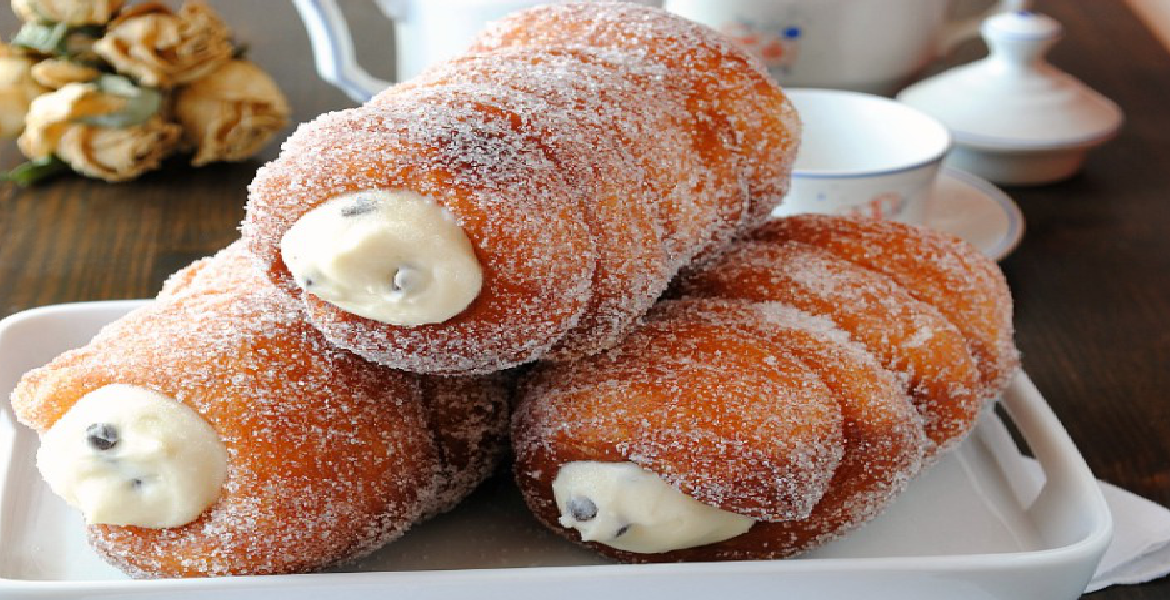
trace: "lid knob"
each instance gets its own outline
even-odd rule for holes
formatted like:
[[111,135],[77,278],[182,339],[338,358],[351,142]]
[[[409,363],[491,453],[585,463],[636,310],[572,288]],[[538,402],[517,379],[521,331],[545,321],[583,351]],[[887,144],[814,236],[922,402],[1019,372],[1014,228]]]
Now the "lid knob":
[[981,34],[990,49],[990,58],[1003,64],[1023,68],[1040,68],[1046,53],[1062,36],[1062,27],[1059,22],[1052,18],[1042,14],[1022,10],[999,13],[985,20],[981,27]]

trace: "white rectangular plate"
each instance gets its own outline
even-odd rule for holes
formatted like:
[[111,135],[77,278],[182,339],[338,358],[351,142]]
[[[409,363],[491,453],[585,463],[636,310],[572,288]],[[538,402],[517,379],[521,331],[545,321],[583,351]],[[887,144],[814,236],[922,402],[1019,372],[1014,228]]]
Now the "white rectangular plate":
[[[35,470],[36,434],[15,422],[7,402],[0,402],[0,595],[6,598],[71,599],[133,596],[136,600],[214,597],[218,600],[317,600],[324,595],[336,600],[384,595],[405,598],[603,599],[617,597],[707,598],[776,596],[854,599],[1071,599],[1080,596],[1110,538],[1112,521],[1097,484],[1059,422],[1026,376],[1019,375],[1001,401],[1042,467],[1045,480],[1037,481],[1022,467],[1024,459],[996,414],[986,413],[972,436],[913,483],[884,514],[861,529],[802,558],[779,561],[645,565],[614,565],[543,530],[528,514],[506,475],[494,478],[456,510],[412,530],[405,537],[357,563],[330,573],[209,579],[133,581],[107,565],[88,548],[81,519],[46,488]],[[83,345],[101,326],[139,305],[140,301],[69,304],[30,310],[0,321],[0,398],[7,398],[21,375],[69,348]]]

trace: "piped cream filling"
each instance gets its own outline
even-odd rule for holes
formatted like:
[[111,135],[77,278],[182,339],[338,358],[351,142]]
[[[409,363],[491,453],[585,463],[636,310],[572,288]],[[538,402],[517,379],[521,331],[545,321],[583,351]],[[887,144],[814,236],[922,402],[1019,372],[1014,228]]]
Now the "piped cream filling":
[[554,498],[561,515],[559,522],[562,526],[578,530],[583,540],[601,543],[617,549],[638,553],[657,553],[709,544],[732,538],[748,531],[754,523],[753,519],[704,504],[669,485],[655,474],[632,463],[617,463],[580,461],[566,464],[558,471],[553,483]]
[[281,242],[281,257],[299,286],[305,291],[354,315],[397,326],[414,326],[444,322],[464,311],[479,294],[482,284],[482,271],[470,241],[451,213],[428,198],[411,191],[367,190],[336,197],[305,214],[286,232]]
[[143,387],[112,383],[84,396],[42,436],[36,464],[51,489],[83,514],[88,523],[163,528],[180,526],[192,522],[219,498],[227,474],[227,452],[217,433],[198,413],[182,403]]

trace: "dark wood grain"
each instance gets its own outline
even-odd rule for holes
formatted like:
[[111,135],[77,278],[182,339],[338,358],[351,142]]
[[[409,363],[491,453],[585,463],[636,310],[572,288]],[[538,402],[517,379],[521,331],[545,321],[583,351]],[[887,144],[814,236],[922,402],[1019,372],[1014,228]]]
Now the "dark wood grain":
[[[1055,0],[1039,4],[1039,9],[1062,21],[1067,35],[1051,52],[1051,61],[1121,105],[1128,120],[1116,140],[1093,152],[1083,172],[1069,181],[1046,187],[1006,189],[1026,214],[1027,233],[1021,247],[1001,263],[1015,295],[1017,336],[1025,367],[1099,477],[1165,505],[1170,504],[1170,188],[1170,54],[1122,2],[1061,2]],[[1147,585],[1110,587],[1091,596],[1102,599],[1170,598],[1170,580],[1164,579]]]
[[[1025,367],[1074,438],[1093,470],[1102,478],[1170,506],[1170,55],[1122,2],[1100,0],[1077,2],[1050,0],[1037,5],[1066,25],[1066,38],[1052,51],[1051,60],[1120,104],[1129,120],[1118,138],[1092,155],[1083,173],[1066,182],[1044,187],[1007,189],[1026,215],[1028,230],[1023,244],[1002,263],[1016,298],[1018,339]],[[195,169],[173,160],[164,170],[129,183],[109,184],[69,176],[30,190],[0,183],[0,317],[30,307],[63,302],[152,296],[167,275],[197,257],[208,254],[235,239],[250,179],[258,165],[276,155],[275,143],[253,161]],[[251,57],[273,74],[293,102],[295,122],[352,103],[315,76],[305,34],[289,2],[219,0],[213,4],[251,47]],[[389,29],[370,3],[350,2],[345,7],[354,17],[361,52],[382,76],[389,74]],[[1170,598],[1170,579],[1143,585],[1113,587],[1092,596],[1103,600]],[[21,160],[11,141],[0,145],[0,168],[9,168]],[[976,58],[983,49],[972,43],[937,68]],[[10,36],[17,26],[7,9],[0,11],[0,33]]]

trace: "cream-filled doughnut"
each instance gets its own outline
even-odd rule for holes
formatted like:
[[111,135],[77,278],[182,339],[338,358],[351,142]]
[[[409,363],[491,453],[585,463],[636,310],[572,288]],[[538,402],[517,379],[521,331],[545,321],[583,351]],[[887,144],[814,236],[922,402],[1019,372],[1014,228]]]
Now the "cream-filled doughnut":
[[[535,8],[504,19],[467,53],[385,91],[365,106],[327,114],[301,126],[283,146],[279,157],[259,170],[252,184],[242,230],[245,243],[269,278],[304,305],[309,319],[331,342],[386,366],[427,374],[482,374],[541,359],[571,360],[617,344],[684,266],[717,255],[737,234],[763,220],[785,193],[800,129],[797,114],[758,62],[717,32],[662,10],[619,3],[584,3]],[[363,224],[372,218],[341,219],[354,198],[389,195],[414,200],[384,203],[376,235]],[[451,235],[418,235],[437,222]],[[477,287],[472,280],[472,256],[480,274]],[[450,257],[458,268],[440,271]]]
[[[175,275],[156,301],[108,325],[89,343],[24,376],[11,397],[15,415],[44,436],[39,466],[56,490],[57,472],[80,484],[75,495],[89,518],[88,536],[96,551],[109,561],[135,577],[180,577],[286,573],[316,570],[372,552],[451,499],[438,497],[446,472],[418,377],[376,365],[329,344],[304,318],[297,305],[263,278],[238,244]],[[124,510],[135,513],[130,519],[108,518],[85,509],[90,485],[119,487],[119,480],[132,488]],[[151,490],[170,490],[169,498],[190,492],[193,503],[173,519],[152,519]],[[97,477],[68,475],[88,470],[100,464]],[[210,465],[186,464],[196,454]],[[216,469],[218,446],[225,461]]]
[[[914,227],[873,225],[863,219],[817,216],[817,233],[799,242],[771,234],[801,227],[779,220],[733,244],[727,252],[685,274],[671,292],[684,298],[661,301],[647,314],[644,324],[611,350],[573,363],[545,364],[530,371],[522,383],[513,431],[516,481],[537,519],[558,533],[624,562],[661,562],[780,558],[795,555],[848,533],[878,515],[938,453],[954,447],[972,428],[987,399],[1001,392],[1006,378],[985,368],[993,363],[1009,369],[1016,355],[1010,340],[1010,296],[996,283],[994,264],[963,244]],[[901,283],[911,272],[928,279],[944,271],[948,279],[961,280],[967,275],[969,266],[971,281],[950,291],[964,309],[940,308],[948,297],[935,281]],[[971,332],[1008,336],[1008,342],[969,338]],[[844,259],[837,246],[852,247],[865,261]],[[951,322],[962,313],[980,324],[961,328]],[[760,422],[787,429],[762,436]],[[946,265],[914,265],[939,260],[941,246]],[[881,254],[886,247],[898,249],[888,260]],[[881,236],[856,235],[872,228]]]

